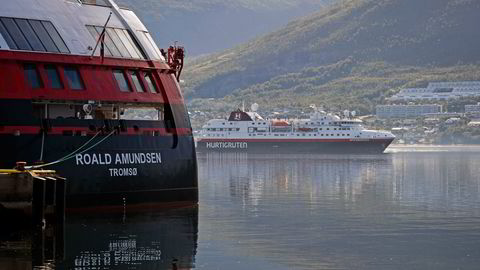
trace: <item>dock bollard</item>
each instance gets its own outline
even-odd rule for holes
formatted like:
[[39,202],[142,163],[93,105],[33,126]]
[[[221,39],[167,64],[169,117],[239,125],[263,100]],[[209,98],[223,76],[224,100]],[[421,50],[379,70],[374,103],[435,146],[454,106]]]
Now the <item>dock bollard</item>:
[[45,198],[46,182],[44,178],[33,176],[33,186],[32,209],[32,221],[34,226],[44,226],[45,208]]

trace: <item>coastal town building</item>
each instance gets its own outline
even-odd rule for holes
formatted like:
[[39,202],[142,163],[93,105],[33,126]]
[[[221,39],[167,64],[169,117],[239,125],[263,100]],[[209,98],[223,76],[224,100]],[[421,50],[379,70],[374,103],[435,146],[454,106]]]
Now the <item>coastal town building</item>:
[[396,101],[436,100],[445,100],[458,98],[465,97],[480,97],[480,81],[462,81],[458,82],[435,82],[429,83],[426,88],[411,88],[403,89],[398,93],[389,98],[389,100]]
[[475,105],[465,105],[465,112],[466,114],[471,113],[480,113],[480,102]]
[[377,118],[408,118],[422,116],[427,114],[440,113],[442,112],[442,106],[437,104],[425,104],[421,105],[376,105],[376,114]]

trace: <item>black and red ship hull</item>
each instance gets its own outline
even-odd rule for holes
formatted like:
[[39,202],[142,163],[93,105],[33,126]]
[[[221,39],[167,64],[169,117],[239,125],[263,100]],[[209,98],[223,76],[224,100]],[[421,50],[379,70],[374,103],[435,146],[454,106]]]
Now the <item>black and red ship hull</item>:
[[181,105],[170,105],[177,126],[171,129],[165,121],[87,120],[73,119],[39,119],[32,116],[32,102],[27,100],[0,100],[0,168],[14,168],[16,161],[25,161],[29,165],[35,165],[40,159],[45,163],[62,161],[44,168],[55,170],[62,176],[67,178],[67,208],[119,208],[135,205],[140,206],[163,207],[192,205],[198,203],[196,152],[189,125],[183,126],[179,118],[185,119],[186,109]]
[[386,148],[392,143],[393,139],[366,139],[362,140],[338,139],[202,139],[197,140],[196,144],[198,152],[238,152],[261,153],[302,153],[325,154],[378,154],[383,153]]

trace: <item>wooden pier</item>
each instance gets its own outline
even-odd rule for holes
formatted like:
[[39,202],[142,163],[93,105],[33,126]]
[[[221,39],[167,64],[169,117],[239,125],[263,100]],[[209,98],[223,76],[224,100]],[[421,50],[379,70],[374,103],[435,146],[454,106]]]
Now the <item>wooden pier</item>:
[[[6,213],[19,213],[31,218],[31,225],[44,227],[47,220],[57,223],[63,223],[65,218],[65,205],[66,179],[58,176],[55,171],[49,170],[24,170],[22,166],[18,169],[8,170],[0,170],[0,216]],[[15,219],[9,222],[15,223]]]

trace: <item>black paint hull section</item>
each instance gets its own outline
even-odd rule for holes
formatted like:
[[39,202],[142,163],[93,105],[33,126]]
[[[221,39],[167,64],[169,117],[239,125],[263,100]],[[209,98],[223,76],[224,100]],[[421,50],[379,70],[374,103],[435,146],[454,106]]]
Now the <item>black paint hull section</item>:
[[[118,135],[113,135],[97,146],[83,154],[89,156],[82,159],[75,157],[45,168],[57,170],[60,175],[67,178],[67,208],[108,206],[119,207],[134,204],[158,204],[168,203],[174,205],[194,204],[198,202],[197,175],[196,155],[192,136],[179,136],[175,140],[174,136]],[[0,153],[0,168],[13,168],[16,161],[25,161],[31,165],[39,160],[42,146],[42,135],[0,135],[0,140],[3,149]],[[52,135],[47,134],[45,138],[43,160],[47,162],[55,161],[69,155],[93,137]],[[122,158],[124,154],[139,155],[143,153],[143,160],[135,160],[131,158],[127,161]],[[152,155],[160,153],[161,160],[150,158],[149,163],[144,157],[148,154]],[[99,135],[90,145],[103,139],[107,135]],[[115,162],[118,154],[121,162]],[[97,157],[96,161],[92,161],[93,154]],[[110,162],[105,156],[111,156]]]

